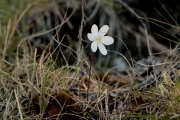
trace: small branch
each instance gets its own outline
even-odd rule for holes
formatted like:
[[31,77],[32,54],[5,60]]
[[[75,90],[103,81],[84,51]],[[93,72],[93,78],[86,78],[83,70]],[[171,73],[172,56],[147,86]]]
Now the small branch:
[[87,102],[88,100],[89,88],[90,79],[91,75],[92,65],[93,54],[94,55],[92,51],[91,52],[91,57],[90,64],[89,77],[88,81],[87,94]]

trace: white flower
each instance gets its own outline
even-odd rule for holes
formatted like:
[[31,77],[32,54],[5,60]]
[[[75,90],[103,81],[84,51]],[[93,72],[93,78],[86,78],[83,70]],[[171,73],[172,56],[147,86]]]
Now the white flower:
[[93,52],[96,52],[97,51],[97,47],[99,48],[100,52],[104,55],[108,54],[107,53],[107,51],[104,45],[109,45],[113,44],[114,40],[112,37],[108,36],[103,36],[108,32],[109,28],[108,25],[104,25],[98,32],[98,28],[96,24],[94,24],[91,29],[91,33],[88,33],[87,36],[90,41],[93,41],[91,45],[91,48]]

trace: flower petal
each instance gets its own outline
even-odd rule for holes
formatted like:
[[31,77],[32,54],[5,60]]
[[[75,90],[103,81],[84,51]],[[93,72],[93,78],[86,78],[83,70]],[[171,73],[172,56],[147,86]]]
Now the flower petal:
[[91,29],[91,33],[95,36],[97,37],[98,35],[98,28],[96,24],[93,24],[92,28]]
[[95,42],[92,42],[91,47],[92,51],[95,52],[97,51],[97,41],[93,41]]
[[110,45],[114,43],[114,39],[112,37],[108,36],[104,36],[102,37],[101,38],[101,42],[105,45]]
[[97,36],[101,37],[105,35],[108,31],[109,30],[109,26],[107,25],[105,25],[102,27],[101,28],[99,31],[99,35]]
[[108,54],[107,53],[107,51],[104,45],[100,42],[97,43],[99,44],[97,44],[101,53],[104,55]]
[[87,36],[90,41],[94,41],[96,38],[93,34],[89,33],[88,32]]

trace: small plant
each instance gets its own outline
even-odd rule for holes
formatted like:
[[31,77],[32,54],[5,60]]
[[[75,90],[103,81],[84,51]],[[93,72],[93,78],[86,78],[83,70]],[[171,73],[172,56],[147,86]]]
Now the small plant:
[[[88,33],[87,35],[89,40],[92,41],[91,48],[93,52],[96,52],[98,47],[100,51],[103,55],[107,55],[107,51],[104,45],[110,45],[114,43],[114,39],[112,37],[108,36],[104,36],[106,33],[107,35],[108,29],[109,31],[109,27],[108,25],[104,25],[98,32],[98,28],[96,24],[94,24],[91,28],[91,33]],[[91,54],[91,61],[90,65],[89,78],[88,82],[87,95],[87,100],[88,102],[88,97],[89,85],[91,73],[92,64],[92,60],[93,54]]]

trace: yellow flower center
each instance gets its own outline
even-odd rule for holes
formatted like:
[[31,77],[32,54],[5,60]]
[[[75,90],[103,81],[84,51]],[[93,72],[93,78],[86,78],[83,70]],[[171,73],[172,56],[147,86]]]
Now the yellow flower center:
[[97,40],[100,41],[101,39],[101,37],[98,37]]

